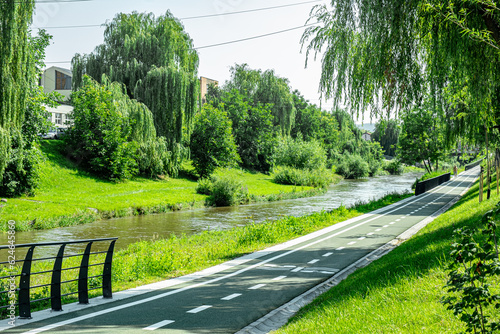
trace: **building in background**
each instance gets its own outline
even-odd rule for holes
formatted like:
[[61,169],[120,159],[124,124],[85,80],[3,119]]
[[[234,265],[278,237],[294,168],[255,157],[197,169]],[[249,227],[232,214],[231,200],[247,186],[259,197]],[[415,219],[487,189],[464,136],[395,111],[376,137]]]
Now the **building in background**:
[[366,141],[371,141],[371,139],[372,133],[371,133],[367,131],[365,131],[364,133],[363,131],[362,138]]
[[200,96],[201,106],[203,106],[206,102],[206,95],[208,91],[208,87],[211,85],[218,86],[218,81],[204,77],[200,77]]
[[50,114],[49,119],[55,127],[68,127],[71,123],[71,118],[70,116],[73,110],[73,107],[63,103],[69,100],[70,95],[72,91],[72,73],[69,69],[65,69],[60,67],[53,66],[46,69],[42,74],[40,80],[40,84],[43,88],[45,93],[50,94],[48,93],[57,92],[63,96],[63,101],[60,101],[62,104],[55,108],[49,107],[45,107]]

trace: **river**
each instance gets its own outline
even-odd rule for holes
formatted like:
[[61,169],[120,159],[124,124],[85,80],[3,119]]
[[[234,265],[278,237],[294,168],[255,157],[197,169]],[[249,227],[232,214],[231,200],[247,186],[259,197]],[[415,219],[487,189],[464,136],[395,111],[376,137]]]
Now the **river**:
[[[332,210],[343,204],[348,207],[360,201],[364,202],[380,198],[391,192],[403,192],[411,190],[411,186],[415,179],[423,173],[410,173],[400,176],[384,176],[355,180],[344,180],[337,184],[330,186],[327,192],[323,195],[305,198],[272,202],[257,203],[234,207],[208,208],[172,212],[168,213],[103,220],[87,224],[61,228],[16,233],[16,244],[76,240],[97,238],[118,237],[116,249],[125,248],[128,244],[143,240],[149,240],[153,238],[166,238],[172,235],[192,234],[207,230],[221,230],[243,225],[253,222],[261,222],[268,219],[276,219],[284,215],[301,216],[324,210]],[[74,246],[66,248],[70,251],[77,251]]]

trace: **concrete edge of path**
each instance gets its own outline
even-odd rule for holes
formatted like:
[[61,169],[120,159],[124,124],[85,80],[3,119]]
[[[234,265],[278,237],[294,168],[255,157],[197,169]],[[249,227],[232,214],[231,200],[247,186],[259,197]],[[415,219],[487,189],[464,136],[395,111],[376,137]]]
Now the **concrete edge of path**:
[[404,242],[409,239],[439,216],[450,208],[471,188],[475,181],[470,184],[470,186],[443,207],[435,212],[430,216],[413,226],[392,240],[357,261],[322,283],[314,287],[287,303],[276,309],[237,332],[234,334],[265,334],[278,329],[286,324],[290,318],[296,314],[301,308],[311,303],[315,299],[335,286],[357,270],[366,266],[390,252]]
[[[113,293],[113,299],[105,299],[101,297],[96,297],[89,300],[89,304],[83,305],[76,302],[74,303],[63,305],[63,311],[53,311],[49,309],[38,311],[32,313],[32,319],[22,319],[16,318],[15,323],[15,327],[21,326],[35,322],[49,319],[64,314],[91,309],[97,306],[105,305],[113,302],[135,297],[162,289],[173,287],[212,275],[248,262],[271,254],[318,237],[356,222],[374,214],[382,213],[407,202],[415,198],[413,196],[395,203],[368,213],[336,224],[317,231],[277,245],[231,260],[221,264],[195,273],[150,284],[126,290]],[[0,332],[13,328],[9,323],[10,319],[0,320]]]

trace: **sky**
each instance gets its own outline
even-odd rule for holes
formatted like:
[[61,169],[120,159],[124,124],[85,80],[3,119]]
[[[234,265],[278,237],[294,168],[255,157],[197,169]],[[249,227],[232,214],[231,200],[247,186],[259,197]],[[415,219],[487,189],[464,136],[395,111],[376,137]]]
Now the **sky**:
[[[186,0],[182,1],[160,0],[62,0],[58,1],[38,0],[32,26],[34,31],[38,28],[43,28],[53,36],[52,43],[46,50],[46,65],[70,68],[70,60],[76,53],[85,54],[92,52],[96,46],[103,42],[103,27],[54,28],[72,26],[99,25],[110,20],[118,13],[151,12],[158,16],[163,14],[168,10],[183,23],[185,30],[193,40],[195,48],[267,34],[302,26],[306,24],[310,12],[314,5],[329,2],[324,0]],[[321,54],[316,62],[311,56],[305,69],[306,55],[300,42],[304,28],[260,38],[198,50],[200,61],[198,75],[217,80],[221,85],[230,78],[230,67],[239,64],[247,63],[250,68],[263,70],[274,69],[277,75],[289,79],[291,89],[297,89],[312,103],[320,105],[319,83],[321,72]],[[291,6],[227,15],[231,13],[294,4]],[[324,110],[331,110],[333,102],[322,100],[321,105]],[[213,17],[191,18],[192,16],[218,15]]]

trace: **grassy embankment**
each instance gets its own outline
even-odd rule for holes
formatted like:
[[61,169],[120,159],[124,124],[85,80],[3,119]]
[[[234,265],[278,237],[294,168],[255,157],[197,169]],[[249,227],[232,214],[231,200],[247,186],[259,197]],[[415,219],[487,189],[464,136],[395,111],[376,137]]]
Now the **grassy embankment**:
[[[199,207],[203,206],[207,196],[198,194],[195,190],[197,182],[188,178],[171,178],[164,180],[152,180],[139,177],[124,183],[113,183],[99,179],[79,169],[61,153],[62,141],[42,141],[41,148],[46,159],[41,165],[41,182],[36,196],[8,199],[8,203],[0,203],[0,230],[7,231],[7,220],[16,220],[16,230],[44,229],[86,223],[100,219],[161,212]],[[234,169],[230,172],[247,187],[252,201],[267,201],[310,196],[321,193],[323,189],[308,187],[299,187],[272,183],[271,176]],[[338,175],[336,182],[341,179]]]
[[[452,235],[456,228],[467,226],[478,226],[483,214],[492,208],[500,198],[493,189],[491,199],[478,204],[478,186],[477,182],[469,192],[451,209],[439,217],[416,235],[387,255],[364,268],[357,271],[309,305],[304,308],[281,329],[275,334],[294,333],[454,333],[466,330],[463,324],[439,301],[446,294],[445,287],[448,272],[447,268],[451,260],[449,254],[454,239]],[[500,277],[490,283],[497,294],[500,289]],[[493,320],[499,320],[500,312],[489,310]]]
[[[113,291],[117,291],[188,274],[225,262],[231,259],[281,243],[388,205],[407,197],[412,194],[388,195],[382,199],[367,204],[360,203],[354,207],[349,209],[342,207],[330,212],[322,212],[302,217],[285,217],[281,219],[260,224],[253,224],[222,231],[208,231],[191,236],[173,237],[166,239],[143,241],[129,245],[126,249],[115,252],[113,260]],[[50,274],[33,276],[37,280],[30,282],[32,286],[50,283]],[[53,262],[34,263],[32,271],[41,271],[50,270]],[[49,296],[48,289],[32,289],[32,300]],[[63,263],[63,268],[78,267],[80,258],[68,258]],[[63,271],[62,280],[71,280],[77,277],[79,271],[73,270]],[[63,284],[62,294],[78,290],[76,283]],[[91,255],[90,264],[102,262],[105,255]],[[89,276],[100,275],[102,267],[90,267]],[[41,309],[50,307],[47,301],[32,305],[32,309]],[[75,295],[64,297],[64,303],[75,302]],[[97,287],[101,282],[93,278],[88,287]],[[100,295],[100,290],[93,290],[89,292],[91,297]]]

